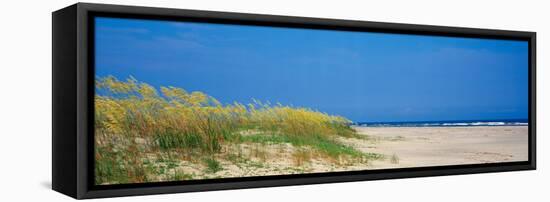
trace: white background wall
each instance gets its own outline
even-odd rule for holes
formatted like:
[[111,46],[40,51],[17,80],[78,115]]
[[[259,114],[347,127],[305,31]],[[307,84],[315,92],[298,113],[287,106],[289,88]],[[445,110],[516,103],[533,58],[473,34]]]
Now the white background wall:
[[[268,0],[224,0],[220,1],[210,0],[148,0],[126,1],[89,1],[91,2],[238,12],[362,20],[454,26],[534,31],[538,33],[538,140],[538,171],[532,171],[391,180],[315,185],[177,194],[107,199],[114,201],[232,201],[246,202],[291,201],[410,201],[525,201],[529,199],[548,200],[550,172],[547,154],[550,150],[549,140],[550,98],[548,89],[550,82],[548,66],[550,62],[549,48],[550,44],[549,7],[546,1],[534,0],[510,1],[506,0],[488,1],[463,0],[451,2],[437,0],[369,1],[334,0],[330,1]],[[71,199],[50,190],[51,182],[51,12],[74,3],[68,0],[43,1],[3,0],[0,7],[0,195],[0,201],[62,201]]]

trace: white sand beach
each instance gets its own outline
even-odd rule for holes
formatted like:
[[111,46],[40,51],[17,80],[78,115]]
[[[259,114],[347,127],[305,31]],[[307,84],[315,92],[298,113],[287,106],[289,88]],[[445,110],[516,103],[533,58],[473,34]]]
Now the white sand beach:
[[528,126],[470,126],[468,127],[354,127],[357,132],[366,138],[339,138],[340,142],[363,152],[382,154],[385,158],[363,162],[337,164],[323,159],[312,157],[298,166],[294,155],[298,149],[290,144],[243,144],[239,146],[226,149],[225,153],[241,153],[249,159],[241,162],[227,160],[220,154],[220,162],[225,170],[215,173],[203,173],[204,166],[186,161],[181,161],[178,169],[186,173],[194,173],[198,174],[197,178],[217,178],[296,174],[381,169],[435,166],[523,161],[528,160]]
[[[371,141],[347,142],[360,150],[384,154],[390,158],[384,161],[374,161],[368,169],[397,168],[467,164],[476,164],[500,162],[528,161],[528,126],[470,126],[468,127],[358,127],[354,128],[361,134],[366,135],[375,140]],[[392,162],[391,156],[395,156]]]

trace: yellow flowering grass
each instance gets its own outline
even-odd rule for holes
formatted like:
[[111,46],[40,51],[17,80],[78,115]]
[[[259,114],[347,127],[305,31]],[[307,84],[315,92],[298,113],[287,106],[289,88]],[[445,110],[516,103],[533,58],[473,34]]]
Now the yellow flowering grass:
[[[95,115],[96,167],[96,183],[100,184],[108,182],[129,183],[155,181],[147,178],[145,173],[158,169],[144,161],[140,156],[147,152],[166,153],[172,151],[210,156],[221,152],[223,144],[237,144],[245,142],[268,143],[289,143],[297,147],[308,147],[328,158],[379,158],[377,154],[366,154],[338,142],[336,137],[359,137],[350,126],[351,121],[343,117],[331,115],[311,109],[286,106],[279,104],[273,105],[254,100],[248,104],[235,103],[222,104],[213,97],[201,92],[188,92],[181,88],[169,86],[157,88],[131,77],[125,80],[119,80],[112,76],[96,78]],[[208,158],[208,165],[217,165]],[[251,131],[251,134],[245,135],[245,131]]]

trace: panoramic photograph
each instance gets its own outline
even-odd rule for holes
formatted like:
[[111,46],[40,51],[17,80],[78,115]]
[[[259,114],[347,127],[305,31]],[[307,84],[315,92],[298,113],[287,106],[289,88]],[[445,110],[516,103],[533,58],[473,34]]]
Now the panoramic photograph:
[[528,161],[528,42],[521,41],[454,37],[242,25],[95,17],[94,168],[95,185],[108,185],[285,175],[459,165],[517,162]]

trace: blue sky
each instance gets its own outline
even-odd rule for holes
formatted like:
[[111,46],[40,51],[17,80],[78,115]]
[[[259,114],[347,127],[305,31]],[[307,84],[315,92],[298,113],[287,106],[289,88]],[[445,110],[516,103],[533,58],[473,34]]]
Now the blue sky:
[[113,75],[122,80],[131,75],[139,80],[157,86],[175,86],[191,91],[202,91],[225,103],[239,102],[248,103],[255,99],[288,105],[308,107],[332,114],[342,115],[357,122],[399,121],[468,120],[527,118],[528,94],[528,42],[515,41],[375,33],[233,25],[107,18],[96,18],[96,76]]

